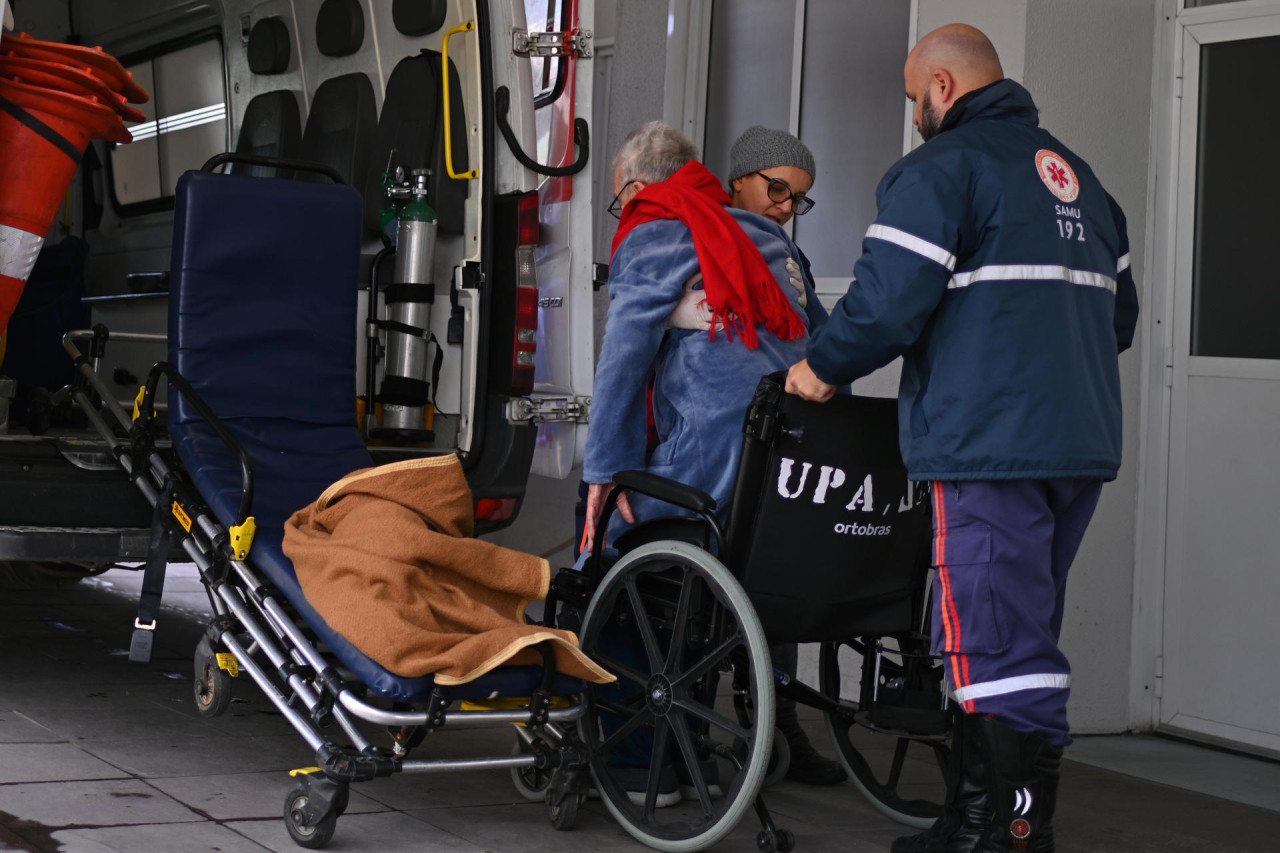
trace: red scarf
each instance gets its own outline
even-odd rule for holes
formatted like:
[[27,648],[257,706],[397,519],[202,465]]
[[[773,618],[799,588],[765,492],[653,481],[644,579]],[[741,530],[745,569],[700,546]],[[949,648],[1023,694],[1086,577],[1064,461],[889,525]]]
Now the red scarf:
[[755,325],[762,323],[768,331],[783,340],[795,340],[805,333],[804,323],[777,282],[758,248],[725,208],[732,201],[713,174],[697,161],[689,161],[669,179],[645,186],[625,208],[612,247],[613,254],[634,227],[655,220],[676,219],[689,227],[703,277],[706,299],[713,312],[710,336],[714,339],[718,321],[731,341],[735,330],[750,350],[759,346]]

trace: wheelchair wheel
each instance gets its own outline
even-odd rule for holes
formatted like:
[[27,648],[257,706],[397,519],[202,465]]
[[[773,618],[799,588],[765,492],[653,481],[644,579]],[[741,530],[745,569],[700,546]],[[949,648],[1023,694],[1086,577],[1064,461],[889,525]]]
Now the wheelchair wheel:
[[[941,813],[945,799],[949,728],[945,712],[929,711],[928,725],[919,725],[910,730],[888,727],[872,717],[872,709],[856,699],[865,693],[879,656],[879,683],[897,686],[914,677],[912,659],[887,650],[878,654],[873,640],[858,639],[840,643],[826,642],[821,645],[819,660],[820,692],[841,702],[841,711],[824,713],[826,725],[850,778],[875,809],[896,821],[915,828],[927,828]],[[852,675],[853,687],[842,690],[842,675]]]
[[[605,804],[627,833],[651,848],[678,853],[703,849],[726,836],[752,806],[764,780],[774,734],[774,701],[771,660],[763,631],[746,593],[719,560],[693,545],[669,540],[651,543],[627,553],[603,579],[586,611],[581,637],[582,649],[620,679],[613,685],[588,685],[587,716],[581,728],[589,751],[592,774]],[[679,804],[658,808],[678,778],[685,795]]]

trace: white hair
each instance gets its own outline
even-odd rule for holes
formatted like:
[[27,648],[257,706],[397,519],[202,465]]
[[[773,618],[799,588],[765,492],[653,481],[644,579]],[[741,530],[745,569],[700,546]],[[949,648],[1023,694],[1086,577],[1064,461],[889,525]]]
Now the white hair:
[[623,182],[637,180],[650,184],[666,180],[691,160],[698,159],[698,149],[690,140],[677,130],[662,122],[655,120],[639,126],[628,134],[621,145],[613,161],[615,175],[619,176]]

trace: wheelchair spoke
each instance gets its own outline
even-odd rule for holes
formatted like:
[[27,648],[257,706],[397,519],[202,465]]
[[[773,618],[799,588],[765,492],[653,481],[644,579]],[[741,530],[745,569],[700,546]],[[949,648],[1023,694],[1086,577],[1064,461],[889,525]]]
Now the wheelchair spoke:
[[661,652],[656,635],[648,613],[643,606],[643,598],[638,589],[637,576],[633,575],[626,578],[625,584],[632,611],[643,642],[651,670],[655,672],[661,671],[661,667],[666,656]]
[[662,766],[666,759],[669,736],[671,732],[670,722],[664,717],[660,717],[655,720],[654,744],[650,760],[650,764],[644,808],[644,817],[646,821],[653,821],[655,815],[657,795],[661,780]]
[[712,813],[712,807],[710,795],[702,770],[702,766],[688,728],[683,724],[684,720],[680,720],[672,728],[685,767],[694,784],[705,817]]
[[[599,746],[600,750],[606,753],[622,742],[628,736],[654,719],[654,715],[645,707],[634,711],[632,716],[626,719],[622,726],[609,737],[601,742]],[[623,718],[627,712],[623,709],[619,708],[615,715]]]
[[686,687],[692,682],[700,678],[712,669],[735,648],[743,644],[744,640],[740,632],[736,632],[708,652],[686,671],[672,678],[673,685],[677,687]]
[[605,654],[598,650],[593,650],[591,657],[597,663],[616,676],[641,686],[647,681],[648,676],[611,656]]
[[673,619],[673,627],[670,648],[669,646],[664,672],[674,672],[680,667],[689,627],[689,615],[691,608],[692,592],[694,584],[689,567],[684,566],[681,589]]
[[705,722],[718,729],[726,732],[736,738],[749,739],[752,735],[752,731],[738,724],[711,708],[695,701],[689,701],[682,698],[674,700],[673,704],[689,714]]

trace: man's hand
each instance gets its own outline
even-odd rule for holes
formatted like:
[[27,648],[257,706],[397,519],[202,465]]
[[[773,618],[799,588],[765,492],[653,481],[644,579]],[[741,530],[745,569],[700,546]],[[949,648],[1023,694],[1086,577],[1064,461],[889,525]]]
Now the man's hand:
[[817,377],[805,359],[793,365],[788,372],[785,385],[786,392],[796,395],[804,399],[817,402],[825,402],[833,396],[836,390],[836,386],[827,383]]
[[[585,539],[581,550],[588,553],[592,551],[597,528],[606,498],[616,485],[612,483],[598,484],[588,484],[588,490],[585,520]],[[634,523],[635,519],[625,492],[620,492],[617,497],[617,510],[628,523]]]

